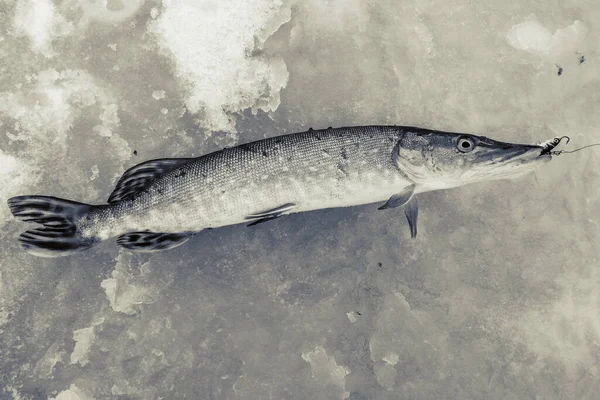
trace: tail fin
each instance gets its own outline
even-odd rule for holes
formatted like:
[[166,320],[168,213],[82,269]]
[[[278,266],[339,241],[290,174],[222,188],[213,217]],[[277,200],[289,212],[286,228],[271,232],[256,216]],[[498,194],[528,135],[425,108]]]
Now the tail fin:
[[56,257],[68,255],[87,249],[98,243],[100,239],[93,237],[83,237],[76,225],[76,220],[82,216],[90,212],[93,206],[53,197],[43,196],[17,196],[8,200],[8,204],[14,216],[23,221],[41,223],[43,227],[26,231],[20,235],[19,240],[23,248],[31,254],[42,257]]

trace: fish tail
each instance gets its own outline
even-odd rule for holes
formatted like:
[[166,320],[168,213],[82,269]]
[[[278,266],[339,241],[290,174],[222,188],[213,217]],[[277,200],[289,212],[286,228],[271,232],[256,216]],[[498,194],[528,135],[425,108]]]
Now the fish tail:
[[100,242],[98,237],[83,237],[76,221],[90,212],[95,206],[48,196],[29,195],[13,197],[8,200],[8,206],[15,217],[23,221],[41,223],[43,227],[26,231],[20,235],[18,240],[23,248],[31,254],[42,257],[55,257],[64,256],[87,249]]

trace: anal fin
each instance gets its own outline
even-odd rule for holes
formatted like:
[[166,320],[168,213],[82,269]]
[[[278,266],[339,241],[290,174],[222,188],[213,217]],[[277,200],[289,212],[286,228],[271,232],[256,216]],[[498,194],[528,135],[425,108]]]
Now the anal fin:
[[170,249],[180,246],[192,237],[196,232],[168,233],[159,233],[148,231],[144,231],[142,232],[129,232],[118,237],[117,242],[118,245],[132,251],[145,252],[152,252]]

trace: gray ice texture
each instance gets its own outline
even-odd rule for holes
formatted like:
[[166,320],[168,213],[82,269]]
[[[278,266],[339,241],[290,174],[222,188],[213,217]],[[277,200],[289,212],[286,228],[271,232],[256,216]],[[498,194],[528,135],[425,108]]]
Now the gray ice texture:
[[5,202],[11,195],[42,194],[102,204],[125,169],[152,158],[197,156],[228,146],[306,129],[369,124],[411,125],[479,134],[505,141],[529,143],[569,134],[572,147],[600,141],[600,1],[413,0],[0,0],[0,395],[1,399],[329,399],[597,399],[600,391],[599,154],[597,149],[561,156],[534,173],[516,180],[485,183],[420,195],[419,237],[412,241],[402,210],[377,211],[374,205],[297,214],[251,228],[235,226],[204,232],[177,249],[151,255],[130,254],[109,241],[72,257],[39,259],[20,250],[16,238],[26,225],[13,219]]

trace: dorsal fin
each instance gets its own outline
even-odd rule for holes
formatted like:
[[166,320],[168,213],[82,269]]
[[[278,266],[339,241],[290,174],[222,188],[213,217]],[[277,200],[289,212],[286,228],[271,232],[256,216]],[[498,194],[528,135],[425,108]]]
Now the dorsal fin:
[[169,171],[189,162],[193,158],[174,158],[170,159],[157,159],[144,162],[134,166],[126,171],[118,181],[115,188],[109,197],[108,203],[112,203],[117,202],[134,193],[138,192],[144,188],[152,181]]

